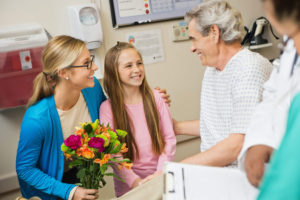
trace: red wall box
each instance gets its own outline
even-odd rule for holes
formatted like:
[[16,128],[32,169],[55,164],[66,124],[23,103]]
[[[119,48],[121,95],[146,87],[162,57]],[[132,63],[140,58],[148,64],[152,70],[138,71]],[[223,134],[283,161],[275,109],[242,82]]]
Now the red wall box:
[[35,78],[42,70],[42,51],[48,40],[47,34],[42,26],[36,23],[30,23],[26,24],[22,24],[5,26],[0,26],[0,110],[26,105],[32,94],[33,86],[33,82]]
[[31,97],[33,88],[33,81],[36,76],[42,71],[42,51],[43,47],[37,47],[33,48],[27,49],[22,49],[15,51],[4,52],[0,52],[0,110],[19,106],[26,105],[29,98]]

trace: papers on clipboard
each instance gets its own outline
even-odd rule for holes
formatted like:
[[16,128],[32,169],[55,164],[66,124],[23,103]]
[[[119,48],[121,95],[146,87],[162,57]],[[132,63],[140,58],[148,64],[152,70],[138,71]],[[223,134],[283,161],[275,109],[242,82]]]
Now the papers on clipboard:
[[211,167],[195,165],[191,165],[178,163],[169,162],[164,165],[164,189],[163,200],[218,200],[220,199],[225,200],[251,200],[256,199],[257,193],[258,195],[258,190],[249,183],[245,173],[238,169],[219,167]]

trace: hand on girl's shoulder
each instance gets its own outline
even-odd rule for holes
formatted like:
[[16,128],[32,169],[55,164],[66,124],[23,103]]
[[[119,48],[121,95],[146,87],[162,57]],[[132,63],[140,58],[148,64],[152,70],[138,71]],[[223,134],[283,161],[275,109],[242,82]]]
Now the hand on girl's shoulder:
[[159,87],[155,87],[157,88],[153,89],[154,96],[156,92],[157,93],[162,97],[162,98],[165,103],[166,103],[169,107],[171,102],[170,98],[170,95],[168,94],[167,93],[166,89],[160,89]]

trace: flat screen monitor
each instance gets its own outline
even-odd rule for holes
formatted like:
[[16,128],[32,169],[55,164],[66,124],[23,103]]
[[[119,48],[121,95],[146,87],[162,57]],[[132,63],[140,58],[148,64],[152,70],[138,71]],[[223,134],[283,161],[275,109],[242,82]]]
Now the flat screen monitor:
[[116,28],[124,26],[136,25],[146,23],[175,19],[182,19],[187,11],[194,7],[204,0],[110,0],[110,4],[112,19],[113,27]]

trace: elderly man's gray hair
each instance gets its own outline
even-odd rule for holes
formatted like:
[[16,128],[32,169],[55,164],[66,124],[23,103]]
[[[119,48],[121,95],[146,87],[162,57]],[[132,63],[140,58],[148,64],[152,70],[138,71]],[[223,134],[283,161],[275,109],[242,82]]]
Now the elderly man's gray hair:
[[220,30],[220,36],[223,41],[227,43],[231,43],[237,41],[242,41],[245,34],[243,22],[242,17],[240,12],[234,9],[230,6],[228,2],[220,0],[210,0],[202,3],[197,6],[188,12],[187,12],[185,16],[185,20],[189,23],[192,19],[196,19],[196,28],[203,36],[207,36],[209,33],[211,25],[217,25]]

